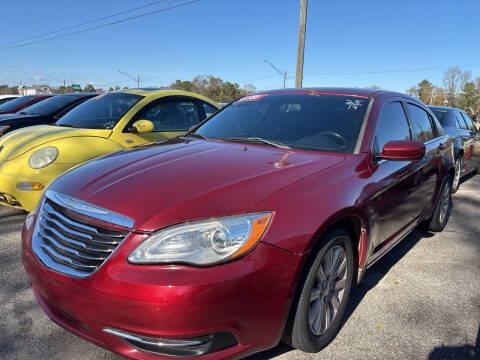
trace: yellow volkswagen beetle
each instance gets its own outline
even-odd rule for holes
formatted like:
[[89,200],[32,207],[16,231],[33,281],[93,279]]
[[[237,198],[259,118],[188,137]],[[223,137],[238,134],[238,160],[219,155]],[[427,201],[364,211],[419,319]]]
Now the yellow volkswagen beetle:
[[220,106],[210,99],[194,93],[174,90],[145,90],[135,89],[111,92],[88,100],[65,115],[53,125],[31,126],[14,131],[0,137],[0,204],[28,211],[33,210],[42,195],[43,191],[54,178],[73,167],[96,157],[127,148],[162,140],[184,134],[187,130],[218,110]]

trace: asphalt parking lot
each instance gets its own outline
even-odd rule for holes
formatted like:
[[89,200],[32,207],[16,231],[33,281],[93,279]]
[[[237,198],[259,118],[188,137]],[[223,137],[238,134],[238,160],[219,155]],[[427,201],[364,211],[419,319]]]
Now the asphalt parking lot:
[[[250,356],[247,360],[348,359],[480,359],[480,174],[464,182],[454,197],[454,208],[448,224],[443,232],[435,234],[416,231],[412,234],[369,270],[362,284],[353,291],[345,322],[337,337],[331,344],[318,354],[305,354],[282,345],[265,352]],[[67,332],[50,321],[35,301],[21,263],[20,248],[20,233],[25,213],[0,206],[0,324],[0,359],[123,359],[121,357],[97,347]]]

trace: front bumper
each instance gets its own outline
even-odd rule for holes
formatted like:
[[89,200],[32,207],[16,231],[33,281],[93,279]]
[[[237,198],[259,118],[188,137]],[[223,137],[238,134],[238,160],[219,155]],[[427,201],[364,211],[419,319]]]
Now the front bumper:
[[17,159],[0,163],[0,204],[14,208],[29,211],[33,210],[42,196],[43,191],[31,191],[19,190],[16,183],[39,183],[44,184],[46,188],[55,178],[75,165],[76,164],[52,164],[46,168],[34,170],[30,168],[24,159]]
[[144,347],[134,339],[148,340],[180,345],[200,339],[205,343],[212,336],[213,345],[209,344],[201,359],[230,359],[237,358],[275,346],[280,340],[289,310],[299,267],[302,257],[262,243],[246,257],[230,263],[203,268],[175,265],[151,266],[130,264],[126,262],[127,256],[143,238],[139,233],[128,236],[111,257],[90,277],[79,279],[55,272],[45,267],[32,252],[31,241],[34,219],[34,213],[27,217],[22,234],[23,263],[38,301],[53,321],[76,334],[98,345],[127,357],[147,359],[171,358],[170,355],[192,358],[203,353],[171,353],[171,347],[166,346],[161,352]]

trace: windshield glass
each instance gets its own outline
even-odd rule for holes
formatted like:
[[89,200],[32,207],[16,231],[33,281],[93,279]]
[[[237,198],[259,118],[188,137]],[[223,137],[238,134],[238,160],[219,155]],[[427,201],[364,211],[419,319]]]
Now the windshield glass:
[[20,97],[7,101],[7,102],[0,105],[0,111],[4,112],[14,110],[30,101],[36,97],[32,95],[30,96],[24,96]]
[[431,109],[434,114],[437,118],[441,124],[443,126],[447,126],[446,122],[447,112],[448,111],[436,109]]
[[353,152],[369,100],[361,97],[327,94],[260,94],[243,97],[215,115],[197,129],[195,133],[200,136],[227,141],[250,142],[273,146],[296,148],[330,152]]
[[56,95],[46,99],[29,106],[23,109],[19,114],[38,115],[49,115],[53,114],[62,109],[66,106],[74,102],[84,96],[82,95]]
[[108,93],[89,100],[81,104],[69,112],[54,124],[61,126],[68,126],[81,128],[98,129],[112,129],[122,116],[129,110],[139,101],[144,97],[139,95],[124,93]]

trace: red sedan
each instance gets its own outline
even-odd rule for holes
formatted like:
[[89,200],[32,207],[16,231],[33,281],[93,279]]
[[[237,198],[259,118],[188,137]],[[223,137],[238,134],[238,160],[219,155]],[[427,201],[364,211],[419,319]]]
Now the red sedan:
[[429,109],[415,99],[399,93],[361,89],[315,88],[271,91],[245,96],[223,109],[182,137],[128,150],[93,160],[64,174],[51,184],[36,210],[28,216],[22,233],[23,262],[37,300],[54,322],[91,342],[133,359],[155,359],[177,357],[212,359],[238,358],[273,347],[282,340],[305,352],[317,352],[327,345],[339,330],[352,286],[360,282],[367,268],[419,225],[438,232],[445,228],[451,208],[452,156],[451,141]]

